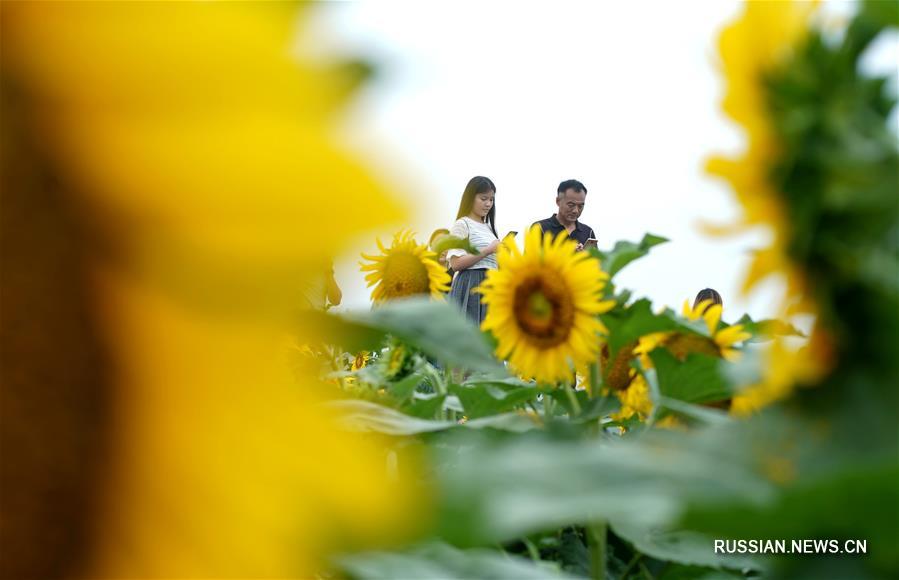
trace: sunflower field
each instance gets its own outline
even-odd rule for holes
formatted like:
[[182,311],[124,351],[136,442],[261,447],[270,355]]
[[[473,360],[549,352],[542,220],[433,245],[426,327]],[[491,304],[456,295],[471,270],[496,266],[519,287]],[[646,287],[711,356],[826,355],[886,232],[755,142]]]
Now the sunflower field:
[[[722,109],[746,134],[746,148],[729,158],[710,152],[705,172],[727,184],[741,209],[738,223],[711,228],[720,237],[761,225],[773,234],[744,276],[745,293],[774,276],[786,280],[775,320],[723,319],[721,305],[703,301],[672,310],[618,284],[618,273],[668,241],[661,233],[578,252],[573,241],[529,230],[522,246],[506,239],[480,291],[489,311],[480,329],[444,298],[451,280],[436,255],[468,243],[446,235],[429,248],[406,229],[362,256],[360,266],[371,289],[372,308],[337,314],[323,306],[331,260],[320,248],[341,246],[347,235],[409,218],[364,161],[342,149],[334,137],[335,119],[367,74],[360,62],[326,66],[285,57],[282,48],[312,8],[278,3],[2,3],[3,324],[1,577],[165,578],[542,579],[899,578],[899,150],[893,127],[897,87],[860,72],[859,61],[870,44],[899,28],[899,10],[893,2],[866,1],[838,32],[816,26],[813,3],[749,2],[717,39],[725,92]],[[346,202],[342,233],[325,224],[295,227],[325,186]],[[814,321],[807,330],[791,322],[797,314]]]

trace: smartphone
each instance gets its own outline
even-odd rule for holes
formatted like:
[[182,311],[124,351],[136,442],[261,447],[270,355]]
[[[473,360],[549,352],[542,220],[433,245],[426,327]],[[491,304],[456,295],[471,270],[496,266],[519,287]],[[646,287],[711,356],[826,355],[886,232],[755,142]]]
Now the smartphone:
[[509,237],[513,237],[517,236],[518,232],[516,231],[509,231],[504,237],[503,239],[505,239]]
[[584,248],[596,248],[598,240],[595,238],[589,238],[585,241],[584,246]]

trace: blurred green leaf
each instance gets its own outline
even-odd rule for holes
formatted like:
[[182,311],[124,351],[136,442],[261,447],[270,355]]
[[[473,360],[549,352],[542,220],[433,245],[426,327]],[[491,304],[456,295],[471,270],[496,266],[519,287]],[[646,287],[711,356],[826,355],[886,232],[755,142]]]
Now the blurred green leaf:
[[429,394],[425,394],[417,393],[400,408],[406,414],[414,417],[425,418],[434,418],[443,406],[446,396],[435,393]]
[[706,425],[718,425],[734,421],[727,412],[720,410],[688,403],[682,401],[661,396],[657,402],[661,410],[663,409],[672,411],[679,416],[686,418],[691,422],[696,422]]
[[611,251],[606,252],[598,250],[590,250],[591,254],[595,255],[600,258],[603,270],[612,277],[631,262],[647,255],[652,247],[670,241],[666,238],[647,233],[639,243],[623,241],[618,241]]
[[764,566],[762,558],[736,554],[715,554],[713,538],[699,533],[686,530],[667,530],[659,527],[639,525],[627,519],[616,519],[609,522],[615,534],[630,542],[640,552],[661,560],[676,562],[687,565],[721,567],[737,569],[749,568],[755,570],[762,570]]
[[653,362],[656,372],[660,394],[666,397],[690,403],[699,403],[719,401],[732,397],[732,390],[720,371],[721,364],[726,364],[721,359],[697,353],[689,353],[685,360],[681,361],[664,348],[655,348],[649,355]]
[[439,255],[443,252],[452,249],[461,249],[470,254],[475,255],[479,254],[479,250],[473,246],[471,244],[468,238],[460,238],[449,235],[445,235],[437,238],[434,243],[433,247],[433,251]]
[[558,552],[560,562],[563,570],[576,575],[586,577],[590,575],[590,556],[586,545],[584,541],[574,528],[569,527],[562,531]]
[[480,331],[452,305],[423,298],[412,298],[392,301],[364,312],[353,312],[338,316],[321,312],[305,312],[302,320],[313,328],[329,342],[339,344],[352,351],[377,349],[387,333],[420,349],[431,357],[449,365],[488,373],[499,378],[509,377],[507,371],[494,357],[489,345]]
[[393,396],[402,401],[411,397],[416,387],[424,381],[423,376],[417,373],[414,373],[396,382],[388,382],[386,388]]
[[[896,517],[899,512],[899,469],[894,458],[885,457],[881,461],[845,462],[836,470],[802,478],[786,487],[775,501],[760,504],[744,500],[718,504],[693,503],[684,521],[684,525],[721,537],[756,538],[760,539],[807,538],[862,539],[868,541],[867,555],[860,556],[872,577],[899,569],[899,555],[895,548],[899,543],[899,528]],[[820,457],[808,463],[822,467],[833,458]],[[833,454],[833,450],[815,449],[816,454]],[[801,467],[796,465],[792,468],[798,471]],[[771,457],[778,458],[772,450]]]
[[483,383],[478,384],[450,385],[450,391],[460,398],[466,414],[471,419],[503,413],[511,410],[515,407],[536,399],[539,393],[534,386],[516,387],[504,389],[499,384]]
[[767,319],[755,321],[746,313],[735,324],[741,324],[745,330],[754,336],[746,342],[759,342],[772,339],[776,337],[788,336],[805,337],[805,334],[791,324],[775,319]]
[[397,436],[414,435],[457,428],[462,430],[495,429],[512,432],[525,432],[538,427],[537,419],[521,413],[508,413],[475,419],[462,423],[454,421],[426,419],[411,416],[386,406],[362,400],[340,400],[327,403],[326,406],[335,412],[342,427],[349,430],[363,432],[376,432]]
[[480,549],[460,550],[443,543],[433,543],[401,553],[371,552],[339,557],[335,563],[357,580],[394,580],[399,579],[432,580],[470,580],[474,579],[517,580],[572,580],[579,577],[564,573],[551,563],[536,564],[530,560],[492,550]]
[[651,302],[647,299],[642,299],[625,308],[617,308],[599,317],[610,331],[608,341],[613,358],[621,347],[632,343],[646,334],[683,328],[670,314],[664,313],[658,315],[651,312]]
[[724,570],[719,570],[706,567],[674,564],[665,567],[659,575],[655,577],[658,580],[741,580],[746,578],[743,573]]
[[456,446],[444,441],[435,462],[442,466],[440,488],[443,492],[440,526],[441,536],[458,545],[473,545],[507,540],[539,530],[598,519],[623,518],[640,525],[661,525],[676,520],[687,498],[699,498],[708,502],[720,502],[733,496],[762,501],[771,497],[774,487],[756,474],[751,457],[734,454],[728,447],[737,446],[734,430],[716,427],[689,434],[648,432],[638,439],[593,441],[555,440],[537,431],[511,440],[499,441],[472,433],[460,433]]
[[428,420],[410,416],[388,407],[362,400],[341,400],[327,403],[326,406],[336,412],[341,426],[346,429],[353,431],[366,432],[376,432],[394,436],[411,435],[448,429],[456,425],[454,421]]

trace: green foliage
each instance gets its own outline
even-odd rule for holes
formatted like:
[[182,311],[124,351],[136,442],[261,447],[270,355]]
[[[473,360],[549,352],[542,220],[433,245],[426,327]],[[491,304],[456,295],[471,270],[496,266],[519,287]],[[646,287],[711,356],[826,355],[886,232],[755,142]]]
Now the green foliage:
[[537,389],[531,385],[515,387],[509,387],[501,383],[486,383],[482,382],[459,385],[451,385],[449,390],[459,398],[465,411],[466,416],[473,419],[507,412],[526,403],[535,401],[538,395]]
[[618,308],[600,316],[609,331],[608,343],[613,357],[621,347],[632,343],[647,334],[678,329],[684,327],[669,313],[658,315],[651,312],[651,302],[647,299],[642,299],[624,308]]
[[659,393],[666,397],[690,403],[701,403],[719,401],[729,398],[732,394],[731,389],[719,370],[722,364],[721,359],[701,354],[689,354],[684,361],[680,361],[665,348],[656,348],[649,354],[657,373]]
[[468,546],[508,540],[538,530],[601,519],[623,519],[647,526],[673,524],[680,512],[680,506],[692,498],[706,502],[719,503],[743,497],[761,501],[772,497],[775,487],[760,475],[751,457],[731,454],[725,446],[740,434],[725,426],[693,434],[650,432],[635,440],[561,438],[536,432],[514,439],[499,439],[462,432],[452,446],[445,440],[434,462],[447,468],[441,472],[440,487],[443,491],[440,535],[454,544]]
[[443,252],[452,249],[461,249],[470,254],[475,255],[479,254],[479,250],[472,246],[468,238],[460,238],[448,235],[444,235],[437,238],[434,243],[432,250],[439,255]]
[[611,527],[617,535],[631,543],[639,552],[660,560],[676,562],[692,566],[721,567],[736,569],[747,569],[759,570],[764,568],[763,559],[737,554],[715,554],[714,549],[713,538],[697,532],[682,530],[667,530],[663,528],[651,526],[642,526],[629,519],[617,519],[610,522]]
[[484,578],[530,580],[563,580],[576,578],[547,563],[537,564],[531,561],[494,550],[479,549],[459,550],[447,544],[435,542],[400,553],[373,552],[341,557],[338,562],[339,567],[349,573],[351,577],[360,580],[392,580],[400,578],[413,578],[419,580],[469,580],[473,578]]
[[332,342],[350,350],[377,349],[388,334],[417,347],[427,355],[448,365],[489,373],[501,378],[509,375],[495,359],[489,344],[481,332],[458,312],[452,305],[421,298],[411,298],[380,305],[367,312],[356,312],[340,316],[319,312],[303,313],[305,323],[313,325]]
[[784,337],[791,336],[805,338],[805,334],[791,324],[775,319],[767,319],[755,321],[747,314],[745,314],[733,324],[741,324],[744,330],[752,335],[748,342],[762,342],[770,340],[777,337]]
[[647,255],[652,247],[670,241],[666,238],[647,233],[639,243],[623,241],[618,241],[611,251],[605,252],[596,249],[590,250],[592,254],[600,258],[603,270],[612,277],[631,262]]

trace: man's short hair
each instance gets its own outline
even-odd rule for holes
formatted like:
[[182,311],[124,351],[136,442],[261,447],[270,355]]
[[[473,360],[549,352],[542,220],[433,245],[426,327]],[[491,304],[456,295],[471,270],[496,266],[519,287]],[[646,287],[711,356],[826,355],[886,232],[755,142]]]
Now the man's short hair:
[[569,189],[586,194],[587,190],[585,186],[579,180],[569,179],[561,182],[558,187],[557,194],[557,199],[561,199],[562,195]]

